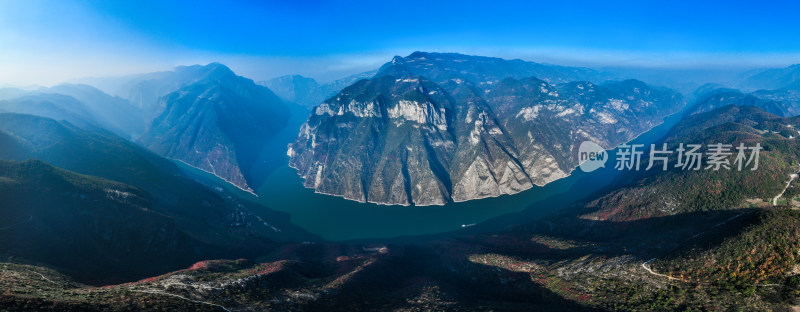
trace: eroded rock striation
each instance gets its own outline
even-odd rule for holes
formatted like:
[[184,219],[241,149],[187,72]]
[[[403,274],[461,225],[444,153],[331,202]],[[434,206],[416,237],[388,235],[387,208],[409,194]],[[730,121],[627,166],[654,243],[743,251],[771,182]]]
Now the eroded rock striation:
[[678,111],[684,104],[683,97],[671,91],[652,87],[635,80],[597,84],[585,81],[563,82],[573,78],[599,79],[600,75],[590,70],[465,55],[416,52],[406,58],[396,57],[372,78],[359,81],[315,107],[294,142],[289,145],[290,164],[305,180],[305,186],[320,192],[363,202],[404,205],[436,205],[515,193],[565,177],[578,164],[574,153],[581,142],[590,140],[608,148],[629,140],[660,123],[664,116]]

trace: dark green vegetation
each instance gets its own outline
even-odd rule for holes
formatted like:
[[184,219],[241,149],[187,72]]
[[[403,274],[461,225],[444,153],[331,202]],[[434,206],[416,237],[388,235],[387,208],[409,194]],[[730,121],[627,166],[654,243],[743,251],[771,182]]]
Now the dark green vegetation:
[[83,280],[106,283],[115,280],[124,280],[177,268],[200,258],[215,254],[222,257],[211,245],[203,243],[185,233],[167,216],[153,211],[152,198],[144,192],[128,185],[90,176],[84,176],[50,166],[38,160],[31,160],[23,162],[0,161],[0,200],[3,204],[0,219],[4,221],[0,230],[0,254],[9,259],[30,259],[38,263],[55,267]]
[[[556,214],[498,231],[410,244],[358,243],[275,243],[269,238],[298,241],[317,240],[290,226],[285,215],[265,220],[250,213],[255,206],[218,189],[210,189],[187,177],[175,164],[98,126],[18,114],[0,114],[0,159],[0,181],[0,310],[102,311],[179,310],[216,311],[276,310],[281,311],[570,311],[593,310],[646,311],[785,311],[800,305],[800,180],[790,178],[800,171],[800,117],[793,117],[792,87],[746,94],[730,90],[702,91],[693,109],[660,141],[673,150],[682,143],[762,145],[758,170],[701,170],[680,170],[674,154],[667,170],[642,170],[616,175],[606,188],[584,199],[568,198]],[[335,122],[319,123],[325,133],[354,132],[349,138],[309,136],[312,148],[350,139],[348,152],[334,157],[340,163],[355,165],[354,159],[382,173],[380,190],[404,189],[396,200],[416,201],[423,192],[413,193],[411,165],[420,164],[434,176],[466,164],[478,154],[493,161],[504,155],[532,153],[503,134],[527,132],[523,138],[546,145],[556,167],[569,160],[571,149],[558,143],[586,137],[563,129],[581,130],[609,146],[651,126],[654,117],[671,113],[677,94],[633,80],[598,84],[566,81],[600,79],[593,71],[479,57],[465,63],[459,55],[417,54],[388,63],[375,78],[358,81],[314,110]],[[224,128],[226,116],[238,120],[228,103],[275,99],[220,65],[213,64],[133,77],[123,90],[153,114],[155,128],[175,136],[181,149],[207,138],[248,128],[247,123]],[[449,136],[454,147],[477,142],[480,147],[440,161],[416,157],[446,147]],[[442,178],[432,187],[455,193],[460,181]],[[475,186],[489,180],[505,181],[493,172],[476,175]],[[364,150],[390,150],[378,158],[358,159]],[[384,117],[393,115],[403,123],[388,131]],[[206,131],[209,127],[220,131],[185,136],[178,128]],[[90,95],[74,94],[78,104],[89,102]],[[471,127],[458,127],[454,120],[471,120]],[[366,183],[336,177],[338,183]],[[794,79],[790,73],[772,84]],[[398,158],[405,161],[398,167],[389,163]],[[370,114],[381,114],[381,118],[359,119]],[[234,147],[245,141],[225,141]]]
[[[54,272],[33,267],[5,263],[0,280],[8,289],[2,296],[4,305],[13,310],[35,307],[42,310],[99,309],[135,310],[140,309],[244,310],[261,309],[314,311],[355,310],[541,311],[617,310],[626,311],[780,311],[797,304],[800,291],[797,255],[800,248],[800,213],[787,206],[772,207],[764,202],[781,193],[800,158],[798,140],[780,134],[799,125],[800,119],[775,116],[753,107],[728,106],[707,113],[692,115],[676,125],[664,140],[667,144],[711,142],[761,144],[764,148],[757,171],[717,171],[651,170],[621,176],[614,186],[553,216],[497,233],[447,239],[415,245],[341,244],[306,243],[285,245],[253,262],[246,260],[203,261],[183,270],[127,284],[91,289]],[[795,190],[784,193],[784,197],[797,196]]]
[[[47,263],[53,266],[84,273],[79,278],[93,283],[126,280],[182,267],[199,260],[220,257],[238,257],[259,255],[271,250],[275,245],[268,237],[279,239],[302,239],[307,236],[301,231],[290,226],[285,216],[276,216],[268,221],[282,228],[284,232],[277,232],[250,212],[253,204],[233,199],[229,195],[212,190],[188,178],[171,162],[135,144],[111,134],[100,134],[81,129],[69,124],[30,115],[0,114],[0,158],[18,160],[34,158],[71,171],[125,184],[122,192],[137,194],[135,204],[124,207],[132,213],[144,209],[149,212],[135,215],[138,219],[159,218],[164,222],[161,226],[148,227],[156,221],[129,220],[125,223],[112,213],[99,214],[93,211],[89,214],[99,217],[93,222],[106,223],[104,232],[94,232],[83,223],[88,220],[63,218],[63,227],[79,229],[87,228],[87,232],[77,231],[73,234],[118,235],[128,237],[125,230],[145,235],[155,234],[164,229],[166,235],[174,236],[176,246],[168,245],[161,249],[148,246],[149,240],[133,240],[120,251],[115,244],[98,249],[100,253],[113,252],[138,255],[118,258],[107,265],[102,265],[103,256],[94,257],[77,253],[58,257],[42,252],[51,249],[47,243],[61,238],[59,232],[49,232],[35,241],[22,239],[52,225],[46,224],[36,227],[14,228],[12,239],[2,241],[2,253],[23,260]],[[34,219],[57,218],[57,213],[67,213],[58,209],[59,198],[66,193],[81,194],[81,189],[44,188],[43,184],[51,182],[46,179],[27,181],[28,187],[38,187],[39,195],[33,189],[25,193],[29,200],[54,196],[42,204]],[[104,191],[94,188],[82,191],[97,198]],[[20,218],[24,218],[25,197],[20,197]],[[25,248],[13,247],[17,239],[29,245]],[[87,270],[86,263],[97,263],[96,270]],[[13,189],[6,189],[6,197],[14,197]],[[148,265],[143,264],[138,257],[149,257]],[[15,180],[26,175],[19,174],[7,178]],[[74,237],[75,245],[85,240]],[[110,231],[119,226],[120,233]],[[112,193],[119,188],[107,187]],[[118,238],[118,243],[127,240]],[[136,192],[124,191],[130,188]]]
[[797,211],[785,210],[768,210],[754,212],[742,216],[737,225],[741,226],[741,232],[729,237],[722,236],[710,237],[706,240],[684,246],[681,251],[653,263],[653,267],[660,271],[690,282],[749,292],[755,291],[757,287],[776,287],[785,283],[790,283],[789,287],[796,288],[799,277],[787,276],[786,272],[797,273],[793,271],[798,262],[798,255],[796,251],[800,249],[800,215]]
[[[791,174],[798,171],[797,163],[800,158],[800,142],[791,135],[781,136],[781,131],[792,129],[800,125],[800,120],[796,117],[784,118],[772,115],[754,107],[740,107],[731,105],[709,112],[688,117],[674,127],[664,140],[669,149],[675,151],[680,143],[689,144],[701,144],[705,147],[699,151],[706,153],[709,144],[721,143],[736,146],[743,142],[747,146],[754,146],[758,142],[764,149],[760,154],[758,170],[752,171],[746,166],[739,172],[734,162],[736,150],[729,160],[732,170],[684,170],[676,167],[677,155],[671,155],[668,172],[661,172],[661,161],[654,162],[655,170],[635,172],[624,176],[623,186],[589,204],[597,209],[586,215],[587,218],[618,221],[633,220],[679,213],[729,209],[742,205],[745,200],[768,202],[783,190]],[[642,170],[648,163],[648,157],[643,157]]]

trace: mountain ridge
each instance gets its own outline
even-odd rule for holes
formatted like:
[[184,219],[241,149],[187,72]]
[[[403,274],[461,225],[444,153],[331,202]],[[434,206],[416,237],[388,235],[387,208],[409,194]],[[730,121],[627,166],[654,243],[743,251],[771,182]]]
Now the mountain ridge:
[[256,85],[252,80],[238,76],[222,64],[212,64],[202,68],[206,71],[201,79],[165,95],[159,99],[158,115],[154,118],[148,130],[137,141],[162,156],[179,160],[220,177],[243,190],[250,191],[260,184],[249,173],[267,143],[277,133],[287,125],[290,113],[288,107],[272,92],[268,88]]
[[[678,111],[684,100],[676,93],[632,80],[595,85],[589,82],[576,82],[551,85],[537,78],[525,77],[521,82],[512,76],[498,80],[506,65],[479,72],[462,72],[450,67],[478,68],[486,64],[471,64],[459,54],[444,55],[444,69],[425,63],[432,54],[417,52],[404,59],[396,58],[382,67],[374,78],[359,81],[315,107],[295,142],[289,145],[290,164],[304,179],[304,185],[320,193],[338,195],[353,200],[386,204],[442,205],[448,202],[514,194],[537,185],[543,185],[565,176],[575,167],[576,144],[589,139],[607,148],[629,140],[659,123],[661,118]],[[474,57],[490,64],[510,62],[495,58]],[[438,83],[424,75],[437,76]],[[644,117],[629,118],[637,113]]]

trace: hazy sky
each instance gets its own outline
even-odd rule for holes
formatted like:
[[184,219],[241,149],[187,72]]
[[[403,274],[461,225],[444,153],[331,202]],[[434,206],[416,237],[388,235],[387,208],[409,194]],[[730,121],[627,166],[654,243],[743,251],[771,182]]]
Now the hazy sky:
[[500,1],[369,1],[357,2],[289,0],[280,2],[186,1],[72,1],[0,0],[0,84],[53,84],[73,78],[130,74],[170,69],[174,66],[218,61],[228,65],[239,74],[258,80],[296,73],[324,80],[374,68],[396,55],[406,55],[416,50],[468,53],[570,65],[604,66],[608,65],[662,67],[735,66],[783,66],[800,61],[800,23],[797,19],[800,5],[789,2],[692,1],[682,4],[672,1]]

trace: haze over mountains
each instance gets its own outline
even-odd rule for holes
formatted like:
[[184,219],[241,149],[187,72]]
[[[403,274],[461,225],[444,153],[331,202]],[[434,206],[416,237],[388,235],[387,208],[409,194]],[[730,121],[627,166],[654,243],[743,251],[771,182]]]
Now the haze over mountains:
[[744,74],[740,83],[740,87],[750,90],[769,90],[791,88],[798,88],[798,84],[800,83],[800,64],[795,64],[784,68],[759,69],[750,71]]
[[63,84],[30,92],[8,89],[6,99],[0,101],[0,107],[3,111],[38,115],[67,121],[82,128],[112,132],[122,137],[136,141],[163,156],[181,161],[216,175],[245,190],[251,190],[259,181],[249,173],[263,153],[275,152],[263,150],[278,131],[286,127],[291,109],[267,88],[257,85],[251,80],[237,76],[223,64],[213,63],[205,66],[181,66],[172,71],[147,74],[122,78],[115,93],[122,96],[112,96],[88,85]]
[[759,107],[770,113],[781,116],[788,117],[800,114],[800,65],[795,64],[784,68],[763,69],[750,71],[744,74],[739,82],[734,84],[744,91],[723,87],[711,88],[702,88],[696,105],[695,112],[709,111],[715,108],[733,104],[741,106],[747,105]]
[[277,77],[266,81],[264,81],[258,83],[269,88],[285,101],[291,103],[295,103],[305,107],[310,108],[317,105],[326,99],[334,95],[342,89],[361,79],[370,78],[378,71],[374,70],[356,74],[329,82],[330,83],[320,84],[312,78],[305,77],[298,75],[290,75]]
[[[68,123],[31,115],[0,113],[1,158],[19,161],[34,159],[42,161],[23,163],[9,163],[3,197],[14,197],[4,211],[14,215],[13,220],[29,216],[31,221],[10,228],[13,238],[0,245],[0,252],[47,264],[73,272],[82,279],[107,282],[151,274],[160,270],[179,267],[203,258],[247,254],[249,250],[270,248],[269,228],[256,226],[229,227],[230,219],[242,209],[210,189],[188,178],[171,162],[133,143],[110,134],[98,133],[78,128]],[[65,240],[76,246],[86,243],[79,235],[102,236],[102,240],[96,248],[78,253],[56,255],[55,241]],[[121,227],[118,218],[128,218],[132,225],[162,224],[145,232],[171,236],[176,239],[138,237],[140,231]],[[93,209],[104,209],[104,203],[118,208],[118,213],[89,213],[89,220],[69,214],[84,214],[81,202],[90,204]],[[124,257],[121,253],[137,251],[150,260],[146,265],[141,258]],[[99,259],[91,271],[82,257]],[[34,234],[36,241],[21,239]],[[74,203],[76,208],[60,205]],[[95,224],[87,229],[86,221]],[[57,226],[48,222],[62,222]],[[164,244],[161,248],[151,244]],[[53,169],[50,165],[65,169]],[[108,257],[108,262],[99,262]],[[75,173],[92,176],[79,176]]]
[[270,311],[322,312],[574,312],[687,312],[800,311],[800,39],[800,2],[532,1],[172,1],[0,0],[0,312],[247,312]]
[[[607,190],[564,206],[560,213],[497,232],[464,236],[411,245],[390,245],[330,243],[287,244],[258,264],[243,259],[202,261],[186,269],[127,284],[92,289],[72,282],[70,278],[54,271],[22,264],[3,264],[1,286],[34,296],[4,296],[3,303],[9,307],[72,310],[108,308],[149,309],[169,307],[185,310],[258,309],[313,311],[377,310],[386,309],[469,311],[502,310],[582,311],[647,310],[680,311],[689,307],[710,306],[715,310],[777,310],[791,306],[797,299],[796,249],[800,247],[800,214],[795,210],[765,206],[759,199],[780,193],[789,174],[799,169],[794,164],[800,157],[800,142],[786,131],[800,127],[798,117],[783,118],[754,107],[729,105],[709,112],[692,115],[677,123],[660,142],[670,144],[715,142],[761,144],[767,151],[763,156],[763,171],[751,172],[728,171],[648,170],[621,176]],[[800,196],[796,188],[788,197]],[[56,302],[50,297],[57,296],[64,301]],[[75,289],[92,293],[90,297]]]
[[[298,167],[307,187],[357,200],[394,204],[435,204],[513,193],[563,177],[576,165],[572,153],[575,145],[590,137],[607,148],[623,142],[659,123],[661,118],[676,111],[683,105],[672,91],[630,80],[610,84],[605,81],[629,77],[626,73],[601,72],[586,68],[557,66],[523,61],[445,53],[416,52],[406,57],[396,57],[380,68],[323,84],[301,76],[285,76],[256,84],[235,74],[222,64],[182,66],[169,71],[108,79],[102,87],[114,96],[87,85],[65,84],[33,91],[4,89],[0,105],[2,111],[33,114],[67,121],[82,128],[110,132],[135,141],[168,158],[179,160],[215,175],[243,189],[253,191],[269,172],[258,169],[272,166],[286,143],[274,136],[281,131],[295,131],[289,117],[301,118],[305,106],[313,111],[296,142],[292,143],[292,166]],[[797,66],[783,68],[748,72],[733,83],[749,91],[761,87],[773,88],[750,93],[707,87],[695,105],[698,113],[734,102],[759,106],[774,114],[786,116],[798,113]],[[347,136],[335,133],[349,129],[370,129],[378,133],[353,135],[363,140],[376,139],[397,144],[409,139],[411,150],[402,152],[389,146],[372,146],[374,150],[351,153],[358,143],[347,141]],[[337,118],[347,119],[347,101],[377,100],[373,111],[356,114],[381,114],[382,126],[362,124],[363,116],[340,123]],[[415,130],[389,131],[397,126],[384,122],[390,119],[435,128],[436,135]],[[421,189],[434,190],[428,198],[414,198]],[[359,163],[371,163],[377,167],[358,169]],[[399,161],[376,162],[390,155]],[[332,146],[317,145],[327,136]],[[361,79],[372,79],[365,85],[357,85]],[[345,161],[335,155],[356,157]],[[641,117],[632,120],[626,113]],[[411,92],[417,87],[428,91]],[[438,91],[444,96],[431,98]],[[326,179],[337,180],[330,186]],[[410,82],[419,79],[417,86]]]
[[[236,180],[241,188],[249,188],[239,163],[251,165],[269,139],[284,126],[289,114],[283,103],[267,89],[234,74],[220,63],[204,66],[180,67],[175,71],[134,77],[128,84],[130,97],[138,100],[133,104],[127,99],[109,95],[90,86],[66,84],[32,91],[8,90],[0,105],[5,113],[0,113],[0,158],[17,161],[36,159],[46,162],[8,163],[1,195],[10,199],[4,207],[9,220],[24,219],[10,228],[11,236],[0,245],[0,253],[58,268],[84,281],[105,283],[142,277],[178,268],[206,258],[254,256],[274,247],[273,239],[301,239],[309,236],[280,217],[255,216],[250,211],[254,206],[196,182],[169,160],[156,153],[200,167],[209,164],[208,171],[230,181]],[[97,241],[94,248],[77,248],[92,241]],[[168,149],[159,149],[165,142],[176,145]],[[151,112],[154,120],[148,120],[143,112]],[[135,250],[137,257],[122,256]],[[48,195],[37,198],[37,189]],[[215,148],[226,153],[208,153]],[[144,235],[138,232],[147,227]]]
[[159,154],[169,158],[177,159],[218,176],[243,189],[250,190],[254,181],[248,173],[251,167],[255,165],[264,147],[275,134],[287,126],[290,111],[269,89],[257,85],[251,80],[237,76],[225,66],[218,64],[211,64],[202,69],[206,70],[200,79],[160,97],[157,103],[156,115],[145,134],[139,139],[140,143]]
[[[614,72],[451,53],[417,52],[388,60],[381,68],[324,84],[295,74],[257,83],[218,63],[179,67],[169,71],[117,78],[99,89],[86,84],[66,84],[32,90],[0,89],[0,223],[0,284],[8,291],[0,295],[0,308],[58,310],[154,309],[233,310],[543,310],[681,310],[708,305],[709,310],[778,310],[799,302],[800,188],[792,174],[800,173],[800,90],[798,66],[752,71],[722,84],[707,84],[689,95]],[[676,168],[621,173],[598,192],[553,204],[556,211],[540,220],[518,219],[506,230],[480,234],[480,224],[465,224],[457,231],[440,234],[445,239],[403,238],[417,244],[388,244],[384,241],[329,243],[293,225],[292,215],[275,213],[237,190],[229,191],[198,177],[203,170],[238,188],[256,193],[271,169],[291,165],[308,188],[356,201],[396,205],[438,205],[517,193],[567,177],[578,164],[575,150],[586,139],[610,149],[654,128],[671,115],[678,120],[653,144],[727,143],[765,146],[758,171],[689,171]],[[614,170],[610,165],[595,173],[578,176],[576,183]],[[102,288],[85,286],[129,282]]]

